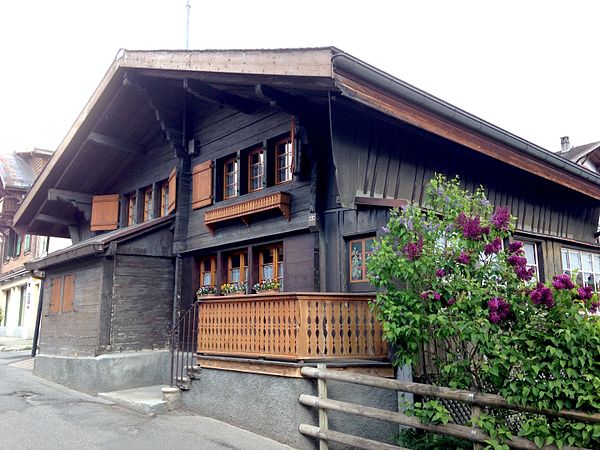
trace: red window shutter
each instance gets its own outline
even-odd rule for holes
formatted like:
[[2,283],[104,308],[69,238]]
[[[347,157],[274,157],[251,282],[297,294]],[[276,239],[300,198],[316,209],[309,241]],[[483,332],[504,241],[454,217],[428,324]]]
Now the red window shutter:
[[101,195],[93,196],[92,202],[91,231],[114,230],[118,228],[119,200],[119,194],[112,194],[110,195]]
[[75,274],[70,275],[65,275],[64,278],[63,299],[62,306],[62,312],[73,312],[73,304],[75,289]]
[[169,176],[168,183],[169,186],[168,213],[170,213],[175,210],[176,204],[176,189],[177,185],[176,180],[176,167],[171,172]]
[[195,165],[192,171],[192,208],[197,209],[212,204],[213,197],[212,194],[213,176],[212,167],[212,161],[205,161],[205,162]]
[[53,314],[58,314],[61,308],[61,278],[57,277],[50,280],[51,286],[51,292],[50,313]]

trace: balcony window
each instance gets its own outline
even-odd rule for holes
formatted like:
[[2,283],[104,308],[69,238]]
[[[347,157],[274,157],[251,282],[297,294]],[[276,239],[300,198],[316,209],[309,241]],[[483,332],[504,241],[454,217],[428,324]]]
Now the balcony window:
[[232,198],[237,196],[238,190],[238,178],[239,166],[237,156],[229,159],[224,162],[224,199]]
[[281,290],[283,290],[284,276],[284,261],[283,244],[276,244],[261,249],[259,253],[259,282],[270,279],[276,279],[279,281]]
[[200,260],[200,287],[210,287],[214,288],[216,283],[216,259],[213,255],[209,257],[205,257]]
[[228,263],[227,282],[233,284],[247,282],[247,252],[237,252],[229,255],[228,258]]
[[276,184],[287,182],[292,180],[293,166],[293,143],[291,138],[289,137],[275,143],[275,176]]

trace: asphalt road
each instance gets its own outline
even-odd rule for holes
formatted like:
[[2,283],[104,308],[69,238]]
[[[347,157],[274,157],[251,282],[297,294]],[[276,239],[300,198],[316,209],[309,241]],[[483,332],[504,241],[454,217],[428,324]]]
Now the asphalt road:
[[210,418],[177,412],[151,417],[132,412],[98,398],[74,391],[35,376],[27,368],[10,366],[14,363],[27,367],[21,361],[29,357],[28,352],[0,352],[0,446],[1,450],[88,449],[230,449],[290,450],[287,446]]

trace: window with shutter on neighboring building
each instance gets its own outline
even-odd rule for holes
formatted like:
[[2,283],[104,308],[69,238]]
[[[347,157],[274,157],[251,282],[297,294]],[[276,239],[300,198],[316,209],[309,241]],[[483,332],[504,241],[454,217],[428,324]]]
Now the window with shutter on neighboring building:
[[24,239],[24,253],[27,253],[31,251],[31,235],[29,234],[25,234]]
[[91,231],[99,231],[114,230],[118,228],[119,220],[119,194],[112,194],[110,195],[96,195],[92,197]]
[[194,166],[192,170],[192,208],[197,209],[212,204],[213,200],[212,188],[213,182],[213,166],[212,161],[205,161]]

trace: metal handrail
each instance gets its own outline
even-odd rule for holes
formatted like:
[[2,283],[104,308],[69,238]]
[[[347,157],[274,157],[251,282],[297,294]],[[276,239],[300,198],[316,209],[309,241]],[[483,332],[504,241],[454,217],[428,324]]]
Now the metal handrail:
[[191,306],[180,318],[176,323],[170,333],[171,350],[170,355],[171,359],[170,376],[171,387],[177,387],[187,390],[193,377],[196,366],[196,359],[198,324],[198,315],[200,302],[196,301]]

